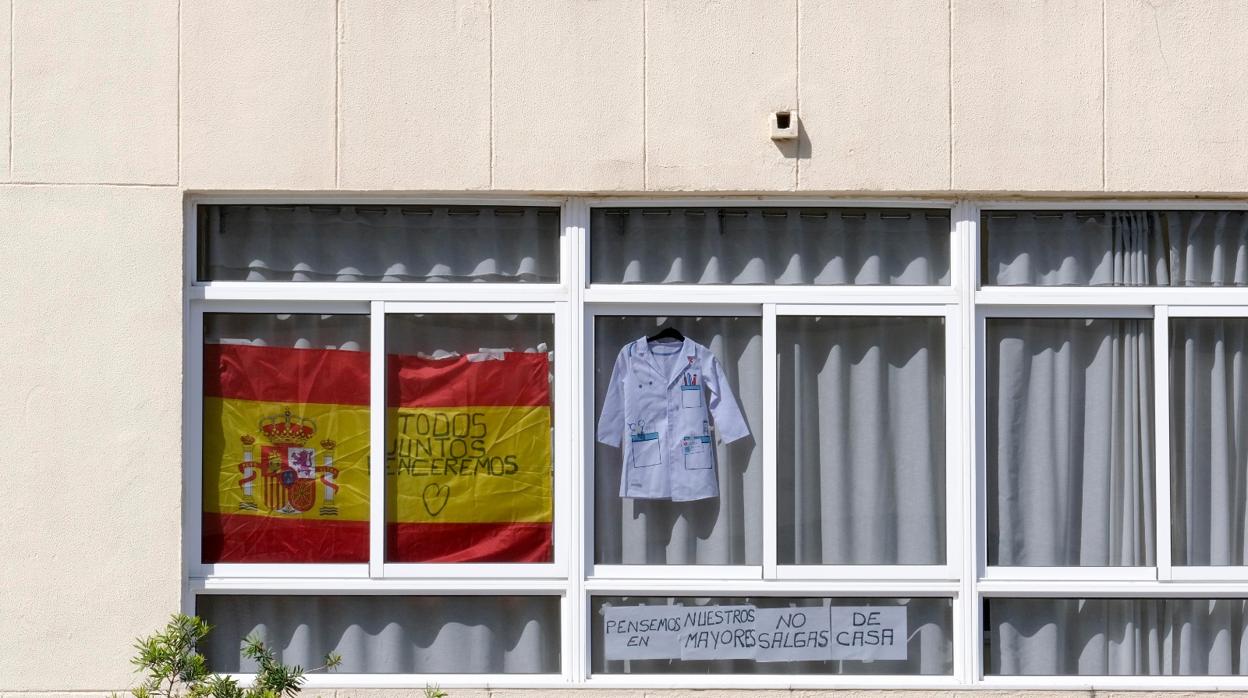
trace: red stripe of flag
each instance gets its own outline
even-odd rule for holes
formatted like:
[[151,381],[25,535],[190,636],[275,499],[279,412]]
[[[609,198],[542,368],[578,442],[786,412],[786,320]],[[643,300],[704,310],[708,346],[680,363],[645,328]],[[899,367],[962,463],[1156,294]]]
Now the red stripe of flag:
[[553,561],[552,524],[546,523],[388,523],[387,528],[387,560],[393,562],[427,562],[432,563],[473,562],[543,563]]
[[[356,405],[369,405],[369,356],[366,352],[223,344],[204,345],[204,394],[208,397],[274,402]],[[542,406],[550,405],[549,361],[546,353],[507,352],[502,360],[469,361],[466,357],[436,359],[399,355],[389,355],[388,403],[392,407]]]
[[391,355],[388,359],[389,374],[387,399],[389,407],[550,406],[549,360],[546,353],[506,352],[502,360],[492,359],[471,362],[464,356],[444,359],[430,359],[414,356]]
[[319,520],[238,514],[220,514],[204,512],[203,519],[202,563],[352,563],[367,562],[369,557],[369,523],[365,521]]
[[204,396],[272,402],[353,405],[367,406],[369,402],[369,353],[357,351],[311,349],[222,344],[204,344]]

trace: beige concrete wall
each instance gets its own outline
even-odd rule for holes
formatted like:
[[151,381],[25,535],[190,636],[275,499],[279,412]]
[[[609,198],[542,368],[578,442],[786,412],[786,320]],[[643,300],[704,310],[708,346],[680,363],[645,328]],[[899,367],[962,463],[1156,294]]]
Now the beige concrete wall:
[[[158,625],[180,602],[181,209],[185,191],[347,191],[736,192],[1134,195],[1247,193],[1248,14],[1239,0],[1188,2],[1157,0],[939,0],[799,2],[680,0],[450,0],[435,2],[388,0],[131,0],[98,4],[64,0],[0,0],[0,356],[0,472],[6,480],[0,534],[0,692],[121,689],[130,681],[129,642]],[[798,146],[777,146],[767,137],[768,110],[800,109],[804,133]]]
[[[851,698],[925,698],[929,696],[940,698],[1149,698],[1154,696],[1166,698],[1248,698],[1248,692],[1223,690],[1215,691],[1079,690],[999,690],[976,689],[914,690],[849,689],[652,689],[548,688],[502,689],[442,687],[448,698]],[[406,689],[304,689],[299,698],[424,698],[423,688]],[[1,693],[2,698],[116,698],[106,692],[74,692],[14,691]]]
[[[1239,0],[1015,0],[929,0],[802,2],[681,0],[640,2],[625,0],[403,2],[399,0],[142,0],[86,5],[74,0],[0,0],[0,136],[10,134],[0,153],[0,181],[49,183],[163,184],[189,189],[383,191],[1033,193],[1248,193],[1248,137],[1240,115],[1248,105],[1248,14]],[[778,146],[768,138],[767,117],[772,109],[799,109],[803,116],[801,144]]]
[[0,280],[0,473],[4,481],[0,528],[0,692],[23,689],[100,689],[124,687],[129,681],[133,638],[161,625],[180,604],[181,278],[181,196],[175,187],[32,186],[0,185],[0,235],[5,263]]

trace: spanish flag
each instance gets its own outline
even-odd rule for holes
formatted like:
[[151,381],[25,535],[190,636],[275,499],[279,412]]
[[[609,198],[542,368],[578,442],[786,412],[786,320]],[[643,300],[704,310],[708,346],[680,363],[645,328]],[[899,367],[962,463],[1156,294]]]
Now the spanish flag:
[[[208,344],[204,362],[203,563],[366,563],[369,555],[369,355],[365,352]],[[387,560],[394,562],[546,562],[552,559],[553,484],[549,358],[546,353],[505,353],[441,359],[396,355],[388,356]]]
[[500,352],[440,359],[393,355],[388,358],[387,560],[399,562],[547,562],[552,560],[553,483],[551,418],[550,365],[547,353]]
[[204,346],[203,519],[202,562],[331,563],[367,562],[369,557],[369,357],[367,352],[219,344]]

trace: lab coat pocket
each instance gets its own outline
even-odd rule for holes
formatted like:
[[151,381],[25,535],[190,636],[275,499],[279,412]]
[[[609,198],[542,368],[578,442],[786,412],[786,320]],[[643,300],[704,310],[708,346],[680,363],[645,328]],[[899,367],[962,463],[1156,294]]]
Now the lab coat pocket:
[[682,408],[698,408],[702,407],[702,385],[681,385]]
[[713,465],[713,456],[710,435],[701,435],[699,436],[687,436],[683,438],[681,443],[685,469],[694,470],[711,469]]
[[632,464],[634,468],[651,467],[661,464],[662,458],[661,441],[657,432],[636,433],[630,436]]

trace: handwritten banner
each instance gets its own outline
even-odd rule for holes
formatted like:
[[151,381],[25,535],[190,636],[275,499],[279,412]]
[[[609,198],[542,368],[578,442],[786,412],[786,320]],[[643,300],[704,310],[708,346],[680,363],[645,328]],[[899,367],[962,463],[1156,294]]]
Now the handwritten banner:
[[681,658],[691,660],[750,659],[754,657],[756,644],[755,631],[756,610],[752,605],[736,606],[717,606],[685,607],[680,634]]
[[907,656],[907,623],[905,607],[831,607],[830,612],[832,635],[832,658],[844,660],[904,660]]
[[763,662],[822,661],[830,659],[831,634],[828,615],[824,608],[816,607],[796,608],[757,609],[757,650],[754,661]]
[[685,608],[672,606],[636,606],[632,607],[613,607],[605,609],[604,620],[604,632],[605,652],[608,659],[665,659],[680,657],[679,631]]
[[389,355],[386,470],[388,503],[387,560],[399,562],[549,562],[553,555],[553,479],[549,358],[546,353],[501,352],[497,357],[453,357],[442,359],[400,355]]
[[907,658],[907,623],[905,606],[890,606],[757,608],[751,605],[728,606],[643,606],[611,607],[604,609],[604,653],[607,660],[658,659],[707,660],[750,659],[758,662],[903,660]]

